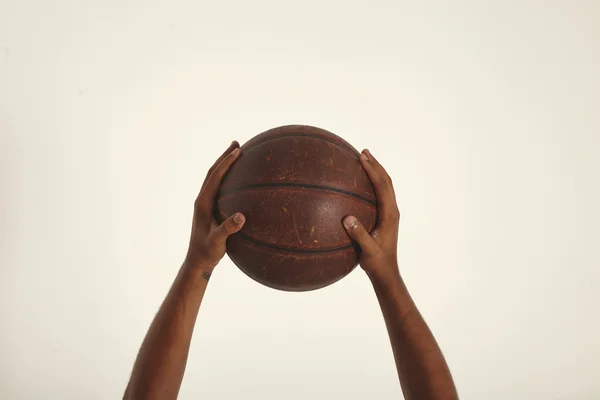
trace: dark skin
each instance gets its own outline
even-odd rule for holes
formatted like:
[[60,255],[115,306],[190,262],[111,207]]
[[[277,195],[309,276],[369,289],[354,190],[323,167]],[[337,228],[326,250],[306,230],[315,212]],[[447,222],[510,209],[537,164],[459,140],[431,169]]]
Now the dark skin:
[[[212,272],[225,253],[227,237],[241,229],[245,221],[244,216],[238,212],[220,224],[214,219],[213,207],[220,183],[229,168],[241,154],[238,143],[234,141],[210,169],[195,202],[192,229],[188,253],[171,288],[153,321],[143,342],[134,365],[123,399],[128,400],[169,400],[177,398],[185,370],[190,344],[197,315]],[[402,390],[407,400],[449,400],[458,398],[452,377],[443,355],[435,339],[408,292],[398,268],[397,255],[398,228],[400,216],[391,179],[385,170],[369,151],[361,152],[360,161],[374,186],[378,201],[378,220],[376,228],[370,233],[352,216],[347,216],[342,223],[350,237],[358,243],[361,249],[360,265],[370,279],[381,308],[390,339]]]

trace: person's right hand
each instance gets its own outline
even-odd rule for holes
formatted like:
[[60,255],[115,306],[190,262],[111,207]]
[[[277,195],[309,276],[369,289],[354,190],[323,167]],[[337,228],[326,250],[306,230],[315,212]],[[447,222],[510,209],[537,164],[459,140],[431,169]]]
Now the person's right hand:
[[400,215],[391,178],[383,167],[368,150],[364,150],[360,155],[360,163],[367,173],[373,185],[377,199],[378,219],[376,226],[370,234],[354,216],[348,216],[343,220],[344,226],[350,237],[358,243],[361,249],[359,263],[370,278],[384,279],[385,280],[398,276],[397,251],[398,230]]
[[240,230],[245,222],[245,216],[239,212],[230,216],[221,223],[218,223],[214,216],[215,201],[221,182],[231,166],[241,154],[238,141],[234,141],[224,153],[220,156],[209,170],[198,196],[194,204],[194,213],[190,241],[185,264],[204,270],[203,274],[208,281],[212,271],[225,254],[226,250],[226,239],[232,234]]

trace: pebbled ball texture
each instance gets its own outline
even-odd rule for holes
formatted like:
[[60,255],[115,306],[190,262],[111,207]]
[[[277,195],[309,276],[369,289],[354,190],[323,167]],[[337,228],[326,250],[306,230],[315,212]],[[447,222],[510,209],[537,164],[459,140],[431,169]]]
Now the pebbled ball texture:
[[222,182],[217,201],[217,218],[220,222],[237,211],[246,215],[246,222],[241,231],[231,236],[227,243],[227,252],[231,259],[243,272],[256,281],[271,288],[288,291],[307,291],[325,287],[343,278],[357,266],[359,251],[343,228],[342,221],[345,216],[354,214],[369,232],[374,228],[377,216],[375,195],[372,184],[359,162],[359,152],[347,142],[333,133],[315,127],[300,125],[289,125],[275,128],[257,135],[242,146],[242,155],[234,164]]

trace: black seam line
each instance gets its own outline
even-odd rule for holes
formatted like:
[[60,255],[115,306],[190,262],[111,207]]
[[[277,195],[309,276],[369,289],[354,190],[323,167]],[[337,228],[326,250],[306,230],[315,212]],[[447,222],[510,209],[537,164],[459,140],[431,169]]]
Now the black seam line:
[[309,189],[325,190],[326,191],[334,192],[354,197],[370,204],[376,207],[377,206],[376,202],[360,195],[355,193],[335,188],[309,184],[289,183],[285,183],[267,183],[247,185],[229,189],[222,191],[219,195],[219,199],[233,192],[248,189],[260,188],[269,187],[297,187]]
[[357,150],[349,146],[342,143],[339,143],[331,139],[317,135],[310,134],[306,133],[290,133],[288,134],[280,134],[273,137],[266,138],[259,141],[246,148],[241,147],[243,151],[247,151],[257,146],[266,142],[284,137],[309,137],[326,141],[331,143],[335,145],[339,148],[343,150],[347,151],[355,155],[359,154]]
[[310,249],[306,249],[292,248],[280,246],[264,242],[257,240],[242,232],[239,232],[235,235],[239,235],[241,239],[245,240],[254,244],[265,247],[287,252],[300,253],[307,254],[324,253],[328,253],[341,251],[349,249],[354,246],[351,244],[334,248]]

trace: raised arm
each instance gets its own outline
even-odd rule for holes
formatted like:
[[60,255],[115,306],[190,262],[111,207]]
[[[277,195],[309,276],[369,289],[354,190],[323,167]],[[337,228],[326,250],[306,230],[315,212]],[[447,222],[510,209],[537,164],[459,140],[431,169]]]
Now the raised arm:
[[153,321],[140,348],[130,379],[123,398],[127,400],[151,400],[155,399],[166,400],[177,398],[185,370],[191,338],[198,313],[211,273],[225,253],[225,243],[228,236],[240,229],[245,221],[244,216],[238,213],[218,225],[213,216],[214,199],[221,181],[227,171],[240,154],[239,144],[235,141],[216,162],[209,171],[194,205],[194,213],[191,236],[188,252],[176,278]]
[[399,213],[391,179],[385,170],[369,151],[365,149],[360,157],[361,164],[367,173],[374,186],[378,203],[378,222],[376,228],[369,234],[356,218],[349,216],[344,219],[344,225],[348,233],[361,247],[360,265],[366,272],[372,283],[382,311],[391,343],[400,382],[406,400],[452,400],[459,398],[449,369],[442,353],[432,333],[418,310],[409,293],[400,274],[397,261],[397,246],[399,219]]

